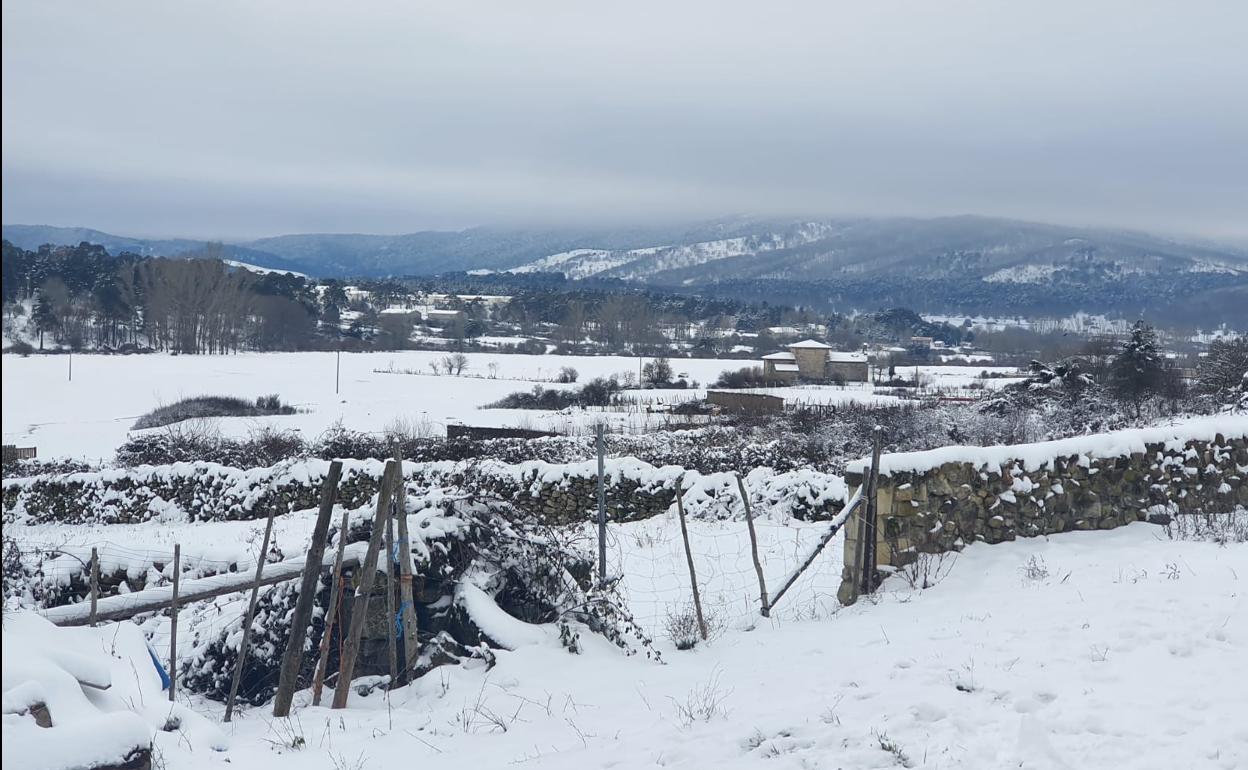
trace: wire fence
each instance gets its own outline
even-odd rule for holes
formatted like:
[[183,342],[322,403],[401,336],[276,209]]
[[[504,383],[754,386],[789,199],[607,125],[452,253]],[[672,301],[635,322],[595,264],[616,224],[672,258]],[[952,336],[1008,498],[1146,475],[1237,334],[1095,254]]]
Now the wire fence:
[[[693,590],[679,522],[674,513],[634,522],[607,525],[608,574],[618,578],[621,591],[637,623],[653,637],[662,639],[688,614],[693,602]],[[688,526],[690,549],[704,613],[713,630],[751,627],[762,620],[759,579],[754,565],[748,526],[743,519],[712,521],[689,519]],[[827,522],[777,521],[761,519],[755,521],[759,559],[769,593],[773,596],[786,579],[801,566],[831,525]],[[828,617],[839,607],[836,596],[840,583],[842,563],[840,545],[835,541],[800,577],[771,615],[771,622]]]

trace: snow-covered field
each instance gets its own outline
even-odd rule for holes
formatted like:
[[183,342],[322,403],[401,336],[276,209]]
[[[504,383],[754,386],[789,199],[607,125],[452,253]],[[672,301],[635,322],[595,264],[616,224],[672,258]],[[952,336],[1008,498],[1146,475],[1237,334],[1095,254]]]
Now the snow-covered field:
[[[667,767],[888,768],[1243,768],[1248,762],[1248,602],[1241,582],[1248,574],[1248,546],[1168,540],[1158,526],[1138,524],[1107,532],[1082,532],[965,549],[936,587],[918,592],[894,575],[874,600],[811,619],[782,618],[726,625],[708,645],[680,653],[664,642],[664,664],[627,656],[600,639],[583,637],[581,655],[561,649],[554,628],[526,627],[516,650],[499,652],[496,668],[443,668],[405,689],[353,697],[345,712],[307,706],[307,693],[299,693],[292,721],[273,720],[264,708],[250,710],[226,729],[225,751],[212,750],[222,739],[153,732],[166,768],[324,768],[393,766],[607,768]],[[661,558],[641,531],[615,533],[634,542],[634,559]],[[699,522],[696,550],[722,534]],[[191,700],[187,703],[217,718],[220,706]],[[5,766],[15,750],[5,741]]]
[[[77,355],[70,361],[69,356],[3,356],[3,443],[37,447],[41,458],[68,456],[107,460],[126,438],[134,419],[160,405],[195,395],[227,395],[248,398],[274,393],[300,410],[296,415],[258,418],[226,418],[215,421],[223,435],[242,435],[262,424],[298,430],[313,438],[337,421],[354,430],[383,431],[397,419],[427,427],[433,435],[444,435],[445,425],[455,423],[575,432],[605,418],[625,430],[641,431],[660,425],[664,417],[643,412],[587,412],[561,413],[526,410],[484,410],[480,408],[515,391],[534,387],[576,387],[551,383],[563,365],[577,368],[582,383],[591,378],[639,371],[637,358],[468,354],[467,376],[432,375],[429,365],[446,354],[432,351],[342,354],[338,394],[334,393],[336,353],[252,353],[224,356],[127,356]],[[820,403],[895,401],[892,396],[876,396],[865,384],[853,388],[813,387],[773,390],[786,397]],[[674,359],[674,371],[706,385],[722,372],[750,364],[742,360]],[[922,374],[938,387],[964,387],[976,380],[980,367],[921,367]],[[669,402],[702,396],[705,389],[644,391],[644,401]],[[1000,386],[1008,380],[983,380],[988,387]],[[418,374],[378,372],[390,369]]]

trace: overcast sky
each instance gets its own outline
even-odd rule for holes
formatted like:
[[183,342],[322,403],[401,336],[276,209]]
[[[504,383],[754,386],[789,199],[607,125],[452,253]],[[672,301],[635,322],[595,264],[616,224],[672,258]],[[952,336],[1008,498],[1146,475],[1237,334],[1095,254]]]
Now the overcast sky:
[[627,223],[736,214],[862,215],[978,213],[1075,224],[1100,224],[1248,239],[1248,4],[1239,0],[984,2],[536,2],[329,3],[6,0],[3,5],[3,222],[90,226],[122,234],[236,238],[292,232],[397,232],[487,224]]

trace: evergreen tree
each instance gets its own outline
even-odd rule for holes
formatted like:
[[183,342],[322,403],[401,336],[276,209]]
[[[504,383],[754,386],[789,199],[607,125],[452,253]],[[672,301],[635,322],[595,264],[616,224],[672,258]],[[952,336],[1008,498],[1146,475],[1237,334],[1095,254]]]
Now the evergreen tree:
[[33,308],[32,319],[39,334],[39,347],[41,351],[44,347],[43,342],[44,333],[55,329],[59,324],[52,302],[45,292],[40,291]]
[[1163,388],[1165,380],[1165,373],[1161,356],[1158,350],[1155,329],[1142,321],[1137,321],[1132,328],[1130,337],[1112,363],[1110,373],[1112,390],[1121,400],[1134,404],[1138,413],[1140,403]]

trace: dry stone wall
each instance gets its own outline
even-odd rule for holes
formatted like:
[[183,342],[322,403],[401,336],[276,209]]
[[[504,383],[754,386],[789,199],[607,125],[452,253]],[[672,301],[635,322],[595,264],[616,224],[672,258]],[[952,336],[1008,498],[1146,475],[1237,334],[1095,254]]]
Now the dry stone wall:
[[[279,515],[316,507],[328,461],[301,460],[266,468],[243,470],[212,463],[180,463],[96,472],[53,474],[3,480],[3,513],[5,522],[44,523],[135,523],[158,519],[174,522],[201,520],[247,520],[263,518],[275,507]],[[516,464],[487,461],[404,463],[408,488],[416,493],[432,488],[452,488],[508,501],[554,525],[584,521],[597,507],[597,470],[595,462],[556,464],[534,461]],[[731,474],[700,474],[675,466],[656,467],[634,458],[608,459],[605,480],[608,516],[615,522],[647,518],[667,512],[674,505],[676,489],[683,483],[686,508],[694,514],[720,519],[740,515],[741,507],[735,479]],[[767,469],[755,469],[746,480],[759,515],[819,519],[832,517],[843,505],[846,487],[841,477],[807,470],[777,474]],[[377,460],[345,460],[337,503],[352,510],[369,504],[377,492],[384,464]]]
[[[1176,514],[1229,511],[1248,504],[1248,418],[1228,417],[1223,421],[1201,421],[1183,426],[1122,432],[1040,444],[985,448],[961,447],[882,457],[877,503],[876,564],[901,568],[923,555],[958,550],[973,542],[993,543],[1075,530],[1111,529],[1140,520],[1166,521]],[[861,574],[863,522],[855,516],[846,525],[842,601],[853,600]],[[852,488],[862,483],[869,462],[860,461],[851,465],[846,480]]]

